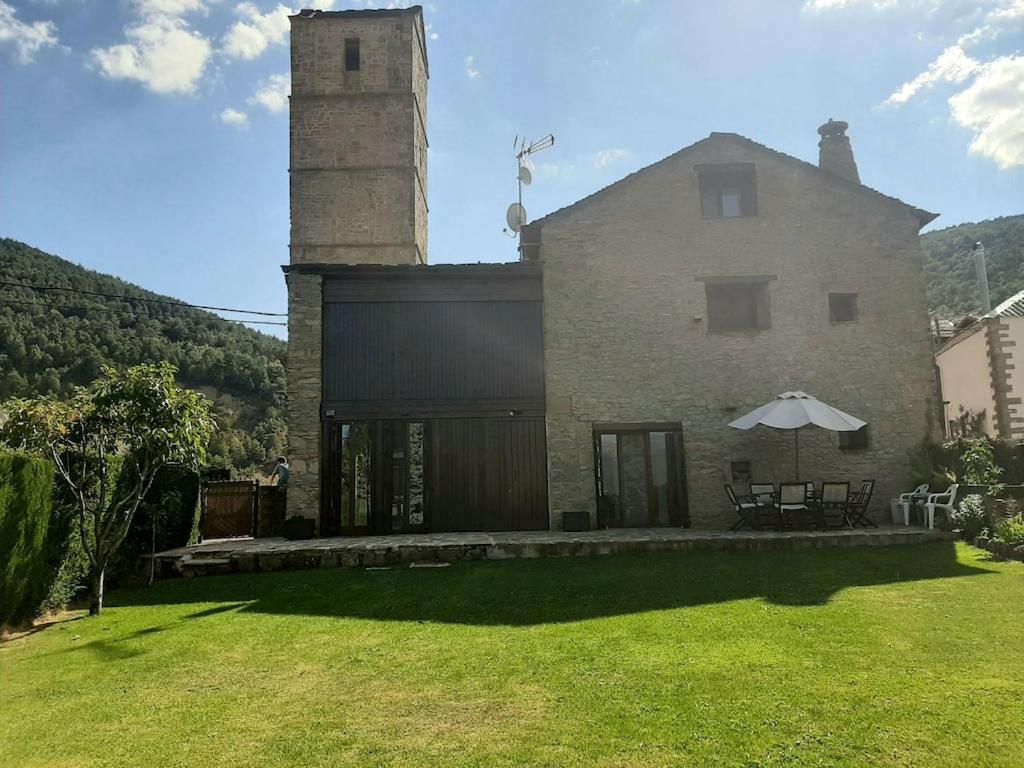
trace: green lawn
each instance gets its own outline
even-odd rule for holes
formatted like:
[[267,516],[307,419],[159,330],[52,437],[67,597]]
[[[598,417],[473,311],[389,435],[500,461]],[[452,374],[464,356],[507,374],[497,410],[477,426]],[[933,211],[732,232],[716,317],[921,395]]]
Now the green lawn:
[[246,575],[165,582],[151,589],[114,593],[103,616],[73,621],[0,645],[0,766],[569,766],[1024,766],[1024,565],[998,562],[964,544],[936,543],[904,547],[794,552],[698,552],[459,564],[446,569],[338,570]]

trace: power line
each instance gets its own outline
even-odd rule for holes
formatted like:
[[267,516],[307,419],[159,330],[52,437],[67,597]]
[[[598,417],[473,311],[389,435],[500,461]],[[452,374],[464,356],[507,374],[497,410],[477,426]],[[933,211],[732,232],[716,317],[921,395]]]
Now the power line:
[[[36,302],[17,300],[0,297],[0,303],[12,305],[35,306],[44,307],[57,310],[66,309],[90,312],[96,311],[119,312],[137,315],[144,315],[158,320],[185,319],[211,321],[218,320],[223,322],[244,323],[287,327],[287,323],[283,322],[252,320],[229,318],[222,318],[214,316],[204,317],[185,315],[173,315],[164,317],[153,315],[147,311],[143,312],[138,312],[129,307],[120,308],[110,307],[89,307],[51,304],[44,302]],[[1,280],[0,284],[7,284]]]
[[145,302],[198,309],[216,311],[230,312],[277,317],[287,317],[287,313],[280,313],[191,304],[167,299],[154,299],[115,294],[111,294],[83,289],[52,286],[47,286],[19,283],[10,281],[0,280],[0,285],[4,286],[17,287],[40,291],[57,291],[77,293],[106,298],[130,301]]

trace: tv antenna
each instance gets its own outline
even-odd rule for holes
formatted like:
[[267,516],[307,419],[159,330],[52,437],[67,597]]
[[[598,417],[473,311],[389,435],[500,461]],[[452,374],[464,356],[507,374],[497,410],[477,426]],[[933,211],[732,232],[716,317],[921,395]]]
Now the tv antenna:
[[507,227],[502,231],[512,237],[518,237],[520,242],[520,254],[522,242],[522,227],[528,223],[528,218],[526,210],[523,205],[523,187],[532,184],[532,176],[530,156],[553,146],[555,142],[554,134],[549,134],[528,144],[525,137],[516,136],[514,140],[514,148],[517,167],[517,177],[518,197],[517,201],[509,206],[506,213],[506,219]]

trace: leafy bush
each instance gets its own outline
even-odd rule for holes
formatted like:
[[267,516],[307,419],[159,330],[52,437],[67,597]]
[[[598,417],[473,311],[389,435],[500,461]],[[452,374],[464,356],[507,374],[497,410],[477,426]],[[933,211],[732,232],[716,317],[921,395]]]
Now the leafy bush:
[[1024,544],[1024,516],[1017,515],[1015,516],[1001,519],[995,522],[992,528],[992,534],[994,539],[1013,544]]
[[955,527],[963,531],[965,538],[972,540],[976,537],[985,529],[991,527],[989,515],[982,496],[978,494],[970,494],[960,502],[950,516],[952,522]]
[[46,596],[60,567],[66,547],[69,519],[53,504],[54,474],[48,462],[14,454],[0,455],[0,626],[17,624],[33,617]]

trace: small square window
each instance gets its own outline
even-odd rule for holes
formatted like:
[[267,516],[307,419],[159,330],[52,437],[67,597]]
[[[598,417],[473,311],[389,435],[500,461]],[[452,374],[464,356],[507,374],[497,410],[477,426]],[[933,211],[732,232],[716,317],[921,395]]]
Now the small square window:
[[750,483],[752,476],[751,461],[731,461],[730,466],[731,477],[733,483],[744,484]]
[[345,41],[345,67],[346,71],[360,71],[360,44],[358,38],[347,38]]
[[829,312],[830,322],[836,323],[843,322],[852,322],[858,320],[858,311],[857,294],[849,293],[832,293],[828,295],[829,305]]
[[770,319],[767,286],[766,282],[710,282],[706,284],[708,328],[711,331],[726,331],[766,329],[770,327]]
[[697,165],[702,215],[706,218],[735,218],[753,216],[757,214],[757,203],[755,166],[751,163],[731,164]]
[[850,432],[839,432],[839,448],[842,450],[867,450],[870,446],[869,424],[858,430]]

